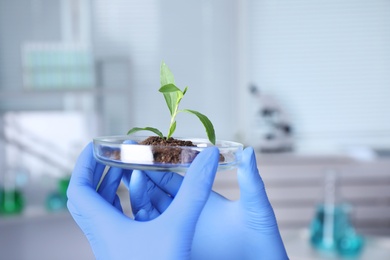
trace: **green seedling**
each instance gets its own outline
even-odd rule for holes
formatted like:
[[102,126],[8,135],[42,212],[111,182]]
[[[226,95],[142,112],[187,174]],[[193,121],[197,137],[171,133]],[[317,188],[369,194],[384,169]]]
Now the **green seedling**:
[[169,128],[167,136],[165,138],[160,130],[152,127],[145,127],[143,128],[135,127],[129,130],[127,134],[129,135],[139,131],[150,131],[156,134],[160,137],[164,139],[168,139],[172,136],[176,129],[176,117],[179,113],[184,112],[192,114],[198,117],[201,122],[205,128],[208,138],[211,143],[215,145],[216,138],[214,129],[213,125],[209,119],[204,115],[199,112],[193,110],[187,109],[183,109],[179,110],[179,106],[180,102],[188,90],[188,86],[182,91],[176,86],[174,81],[174,77],[170,70],[164,62],[162,62],[160,72],[160,80],[161,86],[159,90],[163,94],[171,116]]

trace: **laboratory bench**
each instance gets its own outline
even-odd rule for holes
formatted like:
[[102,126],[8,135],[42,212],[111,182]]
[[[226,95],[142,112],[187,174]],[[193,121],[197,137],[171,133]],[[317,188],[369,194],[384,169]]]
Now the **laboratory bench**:
[[[267,194],[273,206],[281,230],[299,230],[308,228],[314,216],[317,206],[324,202],[326,196],[325,189],[328,176],[333,176],[335,184],[335,203],[346,203],[352,207],[351,217],[354,224],[359,231],[365,234],[385,236],[390,236],[390,157],[380,157],[370,160],[364,160],[341,154],[300,154],[294,153],[268,154],[256,153],[257,161],[259,171],[265,184]],[[240,195],[235,171],[217,173],[214,189],[229,199],[238,199]]]
[[[31,259],[50,260],[54,259],[59,260],[64,259],[95,259],[87,240],[70,215],[67,211],[53,213],[49,213],[38,210],[34,212],[30,212],[29,216],[23,215],[11,218],[0,218],[0,245],[1,259],[18,260]],[[323,252],[314,250],[309,241],[309,233],[307,229],[289,229],[281,232],[285,245],[286,249],[291,260],[339,260],[346,259],[339,256],[335,253]],[[390,237],[372,236],[365,236],[365,244],[361,253],[358,257],[346,258],[352,260],[356,259],[363,260],[369,260],[374,259],[378,260],[390,259]]]
[[87,240],[71,216],[66,210],[59,212],[50,213],[41,208],[27,208],[25,212],[17,216],[0,217],[0,259],[15,260],[28,260],[32,259],[49,260],[55,259],[58,260],[81,259],[95,259],[89,245]]
[[347,260],[385,260],[390,259],[390,237],[388,237],[369,235],[364,237],[364,244],[361,250],[358,254],[351,256],[345,256],[341,255],[336,251],[317,250],[310,243],[310,234],[308,229],[298,229],[296,230],[291,230],[282,232],[283,239],[288,255],[291,260]]

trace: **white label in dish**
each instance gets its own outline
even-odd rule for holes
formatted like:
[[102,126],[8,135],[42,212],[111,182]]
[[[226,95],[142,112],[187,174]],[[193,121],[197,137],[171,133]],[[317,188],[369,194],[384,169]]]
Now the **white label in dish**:
[[122,144],[121,147],[121,161],[127,163],[153,163],[153,155],[150,146]]

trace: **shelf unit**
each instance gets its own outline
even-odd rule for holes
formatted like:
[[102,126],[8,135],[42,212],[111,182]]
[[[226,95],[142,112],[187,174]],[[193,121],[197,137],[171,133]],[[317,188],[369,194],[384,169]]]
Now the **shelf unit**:
[[121,95],[128,94],[128,90],[121,88],[108,88],[110,89],[99,87],[88,89],[72,89],[40,90],[20,90],[16,91],[4,90],[0,90],[0,99],[21,98],[39,98],[54,97],[58,97],[69,94],[73,95],[86,94],[93,96],[102,96],[106,95],[110,96],[115,95]]

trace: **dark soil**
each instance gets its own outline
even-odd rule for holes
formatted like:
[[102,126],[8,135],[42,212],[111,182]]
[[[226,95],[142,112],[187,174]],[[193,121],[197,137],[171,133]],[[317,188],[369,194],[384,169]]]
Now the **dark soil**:
[[169,139],[158,137],[160,136],[151,136],[141,142],[140,143],[140,144],[145,145],[155,145],[174,146],[186,146],[195,147],[195,146],[191,141],[187,141],[175,139],[171,137]]
[[[139,143],[142,145],[152,145],[154,146],[152,150],[153,156],[155,162],[165,163],[180,164],[191,163],[199,152],[193,150],[180,148],[180,146],[196,147],[191,141],[187,141],[171,138],[167,139],[156,136],[151,136]],[[176,147],[178,148],[172,148],[172,146]]]
[[[167,139],[156,136],[151,136],[139,143],[142,145],[152,145],[154,146],[152,151],[155,162],[176,164],[180,164],[191,163],[195,158],[199,152],[189,149],[183,149],[179,146],[197,147],[190,141],[188,141],[171,138]],[[223,162],[225,158],[220,154],[219,162]],[[178,148],[172,148],[172,146],[173,146]]]

